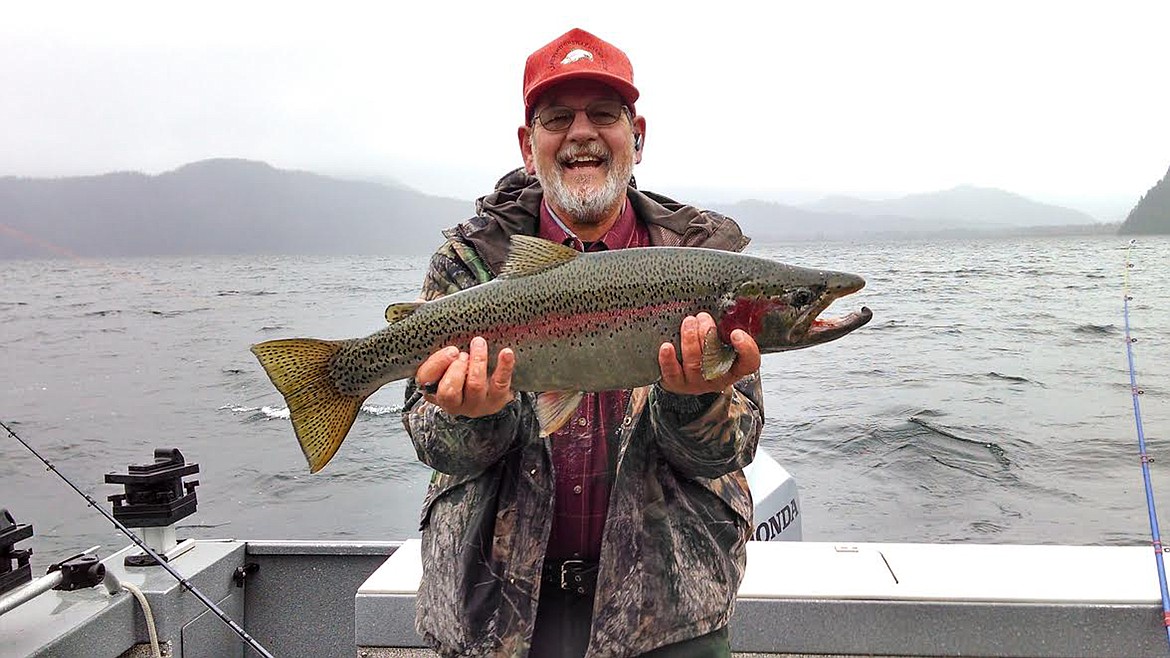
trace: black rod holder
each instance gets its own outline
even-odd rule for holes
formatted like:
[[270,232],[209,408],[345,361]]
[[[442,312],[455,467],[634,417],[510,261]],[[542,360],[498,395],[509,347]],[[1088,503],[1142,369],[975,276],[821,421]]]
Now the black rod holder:
[[186,464],[183,456],[177,448],[156,448],[154,452],[155,462],[147,465],[129,465],[127,473],[110,473],[105,476],[106,484],[124,484],[125,492],[107,497],[113,504],[113,516],[129,527],[145,528],[169,526],[196,511],[197,501],[195,488],[200,483],[196,480],[184,482],[182,477],[199,472],[199,464]]
[[31,524],[17,524],[8,509],[0,508],[0,594],[14,590],[32,581],[30,561],[32,549],[15,549],[16,543],[34,536]]

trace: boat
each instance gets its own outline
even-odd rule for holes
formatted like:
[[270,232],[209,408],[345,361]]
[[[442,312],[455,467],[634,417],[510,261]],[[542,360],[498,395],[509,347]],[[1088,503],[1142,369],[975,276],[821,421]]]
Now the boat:
[[[175,448],[155,451],[155,462],[106,479],[126,487],[125,496],[114,496],[114,515],[138,524],[141,540],[181,576],[179,580],[136,544],[100,559],[89,550],[56,566],[43,578],[31,579],[27,552],[18,546],[32,535],[30,524],[17,524],[7,511],[0,518],[0,588],[0,655],[4,657],[111,658],[159,655],[180,658],[218,658],[262,655],[248,639],[272,656],[432,656],[414,630],[415,597],[421,578],[420,541],[321,541],[179,540],[174,523],[195,510],[195,483],[181,479],[198,471]],[[755,540],[748,543],[748,564],[730,627],[733,653],[790,656],[991,656],[1059,658],[1166,656],[1167,642],[1155,563],[1148,547],[814,542],[801,541],[799,495],[792,476],[761,450],[747,474],[757,503]],[[149,641],[157,636],[157,654]]]

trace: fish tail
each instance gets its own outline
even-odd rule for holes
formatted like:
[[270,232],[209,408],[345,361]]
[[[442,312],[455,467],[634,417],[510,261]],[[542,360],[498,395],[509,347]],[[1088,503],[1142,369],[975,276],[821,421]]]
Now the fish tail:
[[338,391],[330,371],[330,362],[343,346],[342,342],[303,338],[268,341],[254,345],[251,349],[275,386],[287,402],[294,430],[311,472],[315,473],[325,466],[337,451],[354,421],[366,396],[346,395]]

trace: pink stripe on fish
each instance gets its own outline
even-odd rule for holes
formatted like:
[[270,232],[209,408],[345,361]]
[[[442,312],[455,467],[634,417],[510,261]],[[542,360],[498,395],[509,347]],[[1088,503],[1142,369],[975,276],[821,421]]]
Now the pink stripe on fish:
[[617,328],[626,321],[637,320],[660,315],[678,315],[680,322],[683,315],[694,311],[694,302],[686,300],[678,300],[663,304],[630,308],[623,308],[570,315],[559,315],[551,314],[524,324],[497,325],[485,328],[482,334],[460,334],[451,338],[454,344],[467,345],[472,337],[479,335],[498,341],[515,342],[519,339],[538,337],[561,337],[583,333],[605,323],[609,323]]

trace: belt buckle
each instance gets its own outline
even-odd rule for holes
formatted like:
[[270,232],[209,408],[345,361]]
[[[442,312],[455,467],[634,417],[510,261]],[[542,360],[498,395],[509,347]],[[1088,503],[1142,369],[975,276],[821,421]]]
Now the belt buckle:
[[561,563],[560,576],[560,586],[562,590],[576,590],[581,588],[576,584],[569,584],[568,579],[571,567],[578,567],[582,568],[586,566],[585,560],[567,560]]

